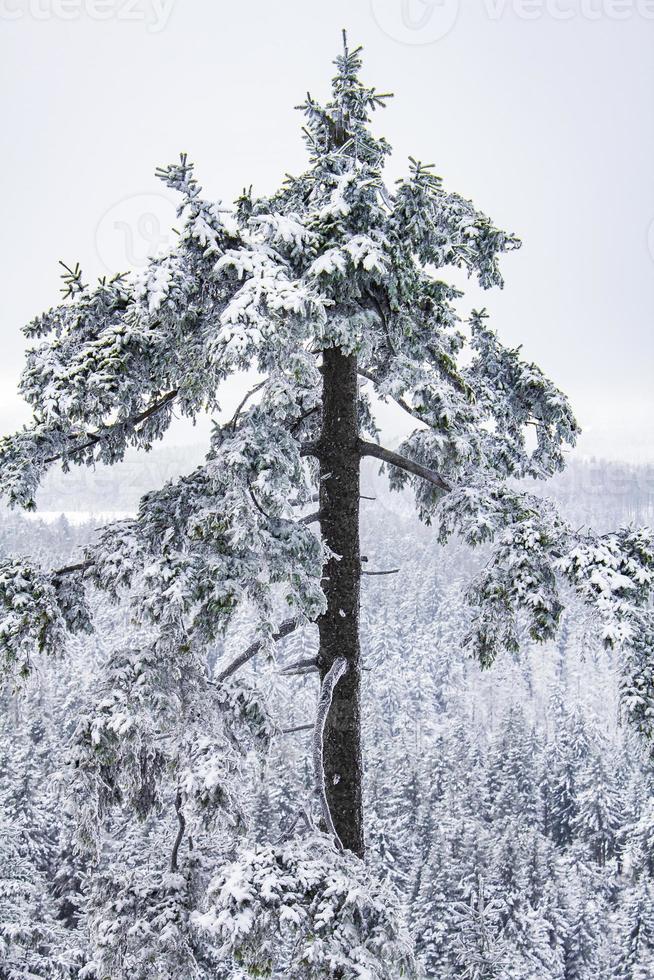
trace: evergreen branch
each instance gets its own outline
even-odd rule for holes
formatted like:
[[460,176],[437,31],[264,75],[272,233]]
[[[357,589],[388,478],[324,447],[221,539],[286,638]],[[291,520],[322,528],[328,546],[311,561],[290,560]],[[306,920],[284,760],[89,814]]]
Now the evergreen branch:
[[82,272],[79,263],[76,263],[73,270],[68,266],[63,261],[59,260],[59,265],[61,265],[65,271],[60,275],[64,283],[64,288],[60,289],[65,300],[83,292],[87,288],[82,282]]
[[332,704],[334,690],[339,681],[348,669],[347,661],[343,658],[336,658],[323,680],[318,705],[314,730],[313,759],[316,790],[320,801],[323,818],[328,831],[333,837],[339,849],[343,850],[343,845],[336,831],[328,803],[325,783],[324,760],[324,732],[328,714]]
[[52,577],[56,579],[64,576],[78,572],[83,572],[94,566],[95,563],[91,558],[84,561],[57,569],[52,572]]
[[372,303],[380,319],[381,324],[382,324],[388,345],[391,352],[396,358],[398,353],[392,340],[389,327],[387,314],[384,310],[380,301],[371,288],[367,289],[366,294]]
[[[222,683],[236,672],[257,654],[259,653],[263,645],[263,641],[259,640],[253,643],[216,676],[216,682]],[[277,633],[273,634],[272,639],[275,642],[285,637],[294,631],[301,625],[299,621],[295,619],[290,619],[285,621],[281,624]]]
[[317,670],[318,666],[318,661],[316,657],[298,660],[281,668],[280,673],[284,675],[289,676],[295,673],[305,673]]
[[248,483],[248,488],[249,494],[257,510],[269,521],[273,520],[272,519],[271,515],[267,513],[258,501],[256,496],[250,483]]
[[290,430],[293,435],[299,428],[303,422],[320,411],[319,406],[314,406],[313,408],[308,410],[300,415],[295,421],[292,425]]
[[[51,573],[53,579],[58,579],[62,577],[80,572],[84,572],[94,567],[95,563],[94,559],[87,559],[83,561],[54,569]],[[316,522],[320,520],[320,512],[314,512],[298,519],[298,523],[309,524]]]
[[[424,424],[428,424],[422,415],[405,401],[401,396],[396,396],[392,395],[391,397],[396,404],[400,407],[408,414]],[[372,373],[358,366],[358,374],[378,387],[381,383],[380,379]]]
[[238,419],[244,407],[250,398],[256,393],[266,384],[266,379],[256,385],[246,393],[237,407],[231,419],[228,424],[228,427],[232,429],[232,433],[236,431]]
[[363,440],[359,440],[359,451],[361,456],[371,456],[423,479],[447,493],[452,492],[452,487],[435,471],[419,463],[376,444]]
[[177,397],[180,389],[173,389],[165,394],[162,398],[153,403],[146,409],[128,418],[125,422],[117,423],[111,426],[107,426],[95,433],[91,433],[86,436],[86,441],[63,453],[56,454],[43,460],[43,465],[49,465],[62,459],[64,455],[73,456],[87,449],[92,448],[108,436],[117,424],[126,425],[134,428],[165,407]]

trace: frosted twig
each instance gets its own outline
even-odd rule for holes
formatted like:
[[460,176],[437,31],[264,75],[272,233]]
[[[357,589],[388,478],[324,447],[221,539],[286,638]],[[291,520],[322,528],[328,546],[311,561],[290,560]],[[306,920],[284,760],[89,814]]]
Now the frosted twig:
[[233,432],[235,432],[240,414],[249,399],[263,387],[266,382],[262,381],[249,390],[238,405],[227,427],[231,428]]
[[424,465],[378,445],[364,440],[359,440],[359,450],[361,456],[371,456],[412,474],[418,476],[442,490],[446,492],[451,492],[452,488],[437,472]]
[[272,519],[271,515],[267,513],[258,501],[251,484],[248,481],[248,488],[249,494],[257,510],[269,521],[273,520]]
[[53,578],[58,578],[69,574],[73,574],[77,572],[83,572],[93,567],[95,563],[93,560],[88,559],[81,562],[56,569],[51,572]]
[[315,727],[313,723],[308,723],[281,730],[281,734],[285,735],[290,734],[311,730]]
[[280,673],[287,675],[294,673],[301,673],[315,671],[318,665],[317,657],[298,660],[282,667]]
[[[257,640],[238,656],[216,676],[215,680],[220,683],[226,680],[259,652],[263,645],[263,641]],[[276,633],[272,635],[272,640],[276,641],[288,635],[300,626],[299,620],[291,619],[283,622]]]
[[[173,389],[165,394],[162,398],[151,403],[149,407],[120,423],[120,425],[135,429],[137,425],[149,418],[171,403],[179,393],[178,389]],[[84,441],[66,451],[65,455],[73,457],[87,449],[92,448],[104,439],[111,435],[112,431],[117,428],[118,423],[114,425],[107,425],[95,432],[87,433],[82,437]],[[43,465],[48,465],[61,459],[65,452],[60,452],[43,460]]]

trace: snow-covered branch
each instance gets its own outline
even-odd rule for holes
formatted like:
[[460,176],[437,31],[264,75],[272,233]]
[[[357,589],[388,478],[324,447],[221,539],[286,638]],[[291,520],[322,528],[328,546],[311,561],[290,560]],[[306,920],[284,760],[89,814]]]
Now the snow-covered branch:
[[54,580],[68,575],[86,571],[93,567],[94,563],[92,559],[88,559],[83,561],[58,568],[51,573]]
[[[49,465],[65,457],[72,457],[93,447],[110,435],[114,427],[110,425],[96,432],[88,433],[84,436],[82,441],[63,452],[47,457],[43,460],[43,465]],[[178,389],[172,389],[163,396],[155,401],[145,409],[129,418],[116,424],[123,428],[128,428],[132,429],[168,406],[178,396]]]
[[317,670],[318,665],[318,661],[316,657],[311,658],[304,658],[284,666],[280,672],[286,676],[290,676],[294,674],[307,673]]
[[[263,641],[259,640],[253,643],[216,676],[216,681],[222,683],[235,673],[258,653],[259,653],[263,646]],[[298,620],[294,619],[290,619],[283,622],[276,633],[272,637],[273,641],[277,641],[288,635],[298,628],[300,624]]]
[[325,784],[325,776],[323,760],[324,746],[324,731],[328,714],[331,707],[335,687],[348,668],[347,661],[343,658],[337,658],[334,662],[323,680],[318,705],[314,730],[313,751],[313,759],[316,791],[320,802],[323,818],[328,831],[342,850],[342,844],[336,832],[328,803]]
[[[399,396],[393,396],[393,401],[408,414],[419,421],[424,424],[428,424],[423,415],[411,406],[405,399]],[[363,368],[358,367],[358,374],[376,386],[380,386],[380,379],[373,373]]]
[[447,493],[452,490],[451,485],[433,470],[395,452],[373,443],[363,440],[359,440],[360,455],[375,457],[389,464],[423,479]]

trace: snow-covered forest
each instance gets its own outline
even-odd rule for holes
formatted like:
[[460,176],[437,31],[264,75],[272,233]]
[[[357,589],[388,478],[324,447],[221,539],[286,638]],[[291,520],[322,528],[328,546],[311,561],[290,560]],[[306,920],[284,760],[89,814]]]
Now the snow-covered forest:
[[[598,643],[596,623],[581,607],[569,609],[559,640],[543,646],[524,641],[519,654],[506,656],[485,672],[461,649],[469,615],[463,596],[466,581],[482,557],[456,546],[438,547],[432,531],[415,520],[407,495],[389,494],[373,466],[364,472],[365,505],[363,543],[372,568],[399,568],[397,575],[366,578],[362,599],[366,766],[370,859],[381,876],[397,884],[425,977],[532,978],[536,980],[650,980],[654,973],[654,773],[638,739],[619,719],[619,673],[613,656]],[[1,751],[2,854],[0,859],[1,973],[8,978],[190,976],[187,956],[204,965],[208,976],[237,977],[233,967],[217,965],[200,927],[186,930],[184,889],[169,869],[178,827],[173,806],[141,822],[114,825],[94,873],[78,844],[79,829],[68,796],[81,764],[80,725],[100,725],[106,697],[101,667],[134,637],[128,612],[96,594],[98,633],[73,640],[68,657],[40,664],[37,676],[20,698],[4,693]],[[276,662],[256,661],[250,670],[257,673],[275,733],[268,761],[250,760],[244,793],[248,802],[242,834],[250,843],[279,840],[312,791],[310,731],[283,732],[312,722],[319,688],[314,678],[283,677],[282,666],[315,652],[316,636],[308,628],[280,643]],[[605,527],[653,519],[654,495],[650,469],[574,462],[566,474],[547,486],[571,521]],[[97,534],[97,520],[73,513],[50,522],[6,514],[0,526],[3,555],[33,553],[49,567],[73,559]],[[78,511],[107,511],[112,500],[128,512],[145,489],[131,464],[116,472],[104,470],[75,488]],[[245,615],[214,650],[215,663],[242,649],[250,631]],[[45,486],[39,503],[53,513],[71,503],[58,475]],[[190,454],[158,452],[151,459],[153,478],[184,465]],[[210,861],[217,869],[234,858],[234,839],[230,833],[214,840]],[[183,839],[184,875],[193,875],[191,841]],[[122,718],[128,727],[136,707],[126,702]],[[113,955],[124,943],[128,951],[117,966]],[[247,885],[231,879],[237,897]]]

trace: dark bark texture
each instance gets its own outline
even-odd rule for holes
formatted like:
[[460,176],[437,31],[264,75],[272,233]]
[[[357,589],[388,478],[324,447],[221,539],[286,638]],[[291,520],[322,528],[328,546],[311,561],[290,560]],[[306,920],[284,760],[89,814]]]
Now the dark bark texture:
[[347,670],[336,686],[325,728],[324,747],[324,766],[327,798],[335,829],[344,847],[362,857],[364,852],[360,702],[359,596],[361,572],[359,530],[360,458],[358,436],[357,389],[357,358],[343,354],[338,347],[323,351],[323,387],[322,426],[318,449],[320,469],[320,518],[322,534],[326,544],[340,558],[330,560],[325,567],[323,585],[327,600],[327,611],[318,621],[320,641],[318,664],[321,682],[338,657],[347,660]]

